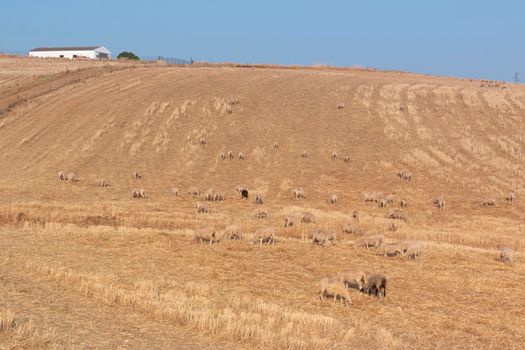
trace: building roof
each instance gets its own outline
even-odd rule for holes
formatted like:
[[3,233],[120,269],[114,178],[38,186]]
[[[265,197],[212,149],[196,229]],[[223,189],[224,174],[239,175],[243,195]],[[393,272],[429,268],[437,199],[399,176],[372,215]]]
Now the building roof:
[[29,51],[35,52],[36,51],[91,51],[96,49],[102,47],[101,45],[97,46],[93,46],[75,47],[41,47],[35,48]]

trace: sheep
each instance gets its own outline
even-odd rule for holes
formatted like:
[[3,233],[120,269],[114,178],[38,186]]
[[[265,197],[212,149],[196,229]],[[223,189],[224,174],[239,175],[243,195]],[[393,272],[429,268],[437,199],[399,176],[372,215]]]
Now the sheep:
[[482,205],[485,207],[491,206],[495,206],[496,204],[496,200],[493,198],[487,198],[483,201]]
[[378,205],[381,209],[382,208],[386,207],[388,203],[385,199],[382,199],[378,201]]
[[267,210],[257,209],[253,211],[251,217],[254,219],[268,219],[269,216]]
[[400,207],[402,208],[406,208],[408,205],[407,201],[403,199],[401,199],[400,202]]
[[303,188],[296,188],[293,190],[294,198],[297,200],[302,198],[303,200],[305,197],[305,193]]
[[233,108],[229,105],[224,105],[224,107],[223,108],[225,113],[230,114],[233,112]]
[[256,230],[254,235],[255,237],[253,241],[251,243],[252,245],[258,242],[261,247],[263,243],[271,244],[274,245],[275,243],[276,236],[276,232],[275,228],[271,227],[263,227],[265,228],[260,228]]
[[362,237],[356,241],[354,243],[354,247],[360,247],[368,249],[368,248],[373,247],[379,248],[383,246],[385,243],[385,239],[384,235],[380,234],[376,234],[378,235],[370,235]]
[[382,194],[379,192],[364,192],[363,194],[364,198],[363,201],[366,202],[376,202],[376,203],[381,200]]
[[369,296],[373,294],[377,297],[386,297],[387,279],[384,275],[380,274],[373,274],[370,275],[366,284],[364,288],[363,287],[363,292],[367,293]]
[[208,213],[209,211],[207,204],[203,202],[197,202],[195,205],[196,214],[197,213]]
[[387,244],[383,245],[382,250],[384,256],[394,256],[401,255],[402,253],[402,249],[400,244],[399,243],[395,243],[393,244]]
[[332,160],[336,160],[337,158],[337,154],[334,150],[331,154],[331,156]]
[[70,182],[74,182],[76,181],[75,174],[76,173],[71,173],[73,172],[67,174],[67,181]]
[[239,160],[244,160],[245,158],[245,156],[243,152],[239,152],[238,156]]
[[138,189],[136,188],[132,190],[132,197],[135,198],[146,198],[145,191],[142,189]]
[[134,179],[137,180],[142,178],[142,177],[136,170],[133,175]]
[[332,194],[330,197],[330,203],[335,205],[337,202],[338,198],[336,194]]
[[208,142],[207,138],[206,137],[202,137],[199,139],[199,143],[202,145],[206,145]]
[[354,210],[352,213],[352,218],[353,218],[355,222],[359,222],[359,218],[360,218],[359,212]]
[[219,157],[219,159],[223,160],[226,159],[226,155],[225,152],[220,152]]
[[307,150],[303,150],[301,153],[301,157],[304,158],[308,158],[309,156],[309,154]]
[[179,189],[177,188],[172,188],[170,192],[171,192],[171,193],[174,197],[178,197],[179,195]]
[[511,248],[507,247],[503,247],[500,252],[500,260],[505,263],[509,263],[513,262],[514,258],[514,252]]
[[272,146],[273,149],[275,150],[279,149],[280,145],[279,147],[279,143],[275,142],[274,142]]
[[227,101],[228,104],[231,105],[235,105],[239,103],[239,101],[237,97],[230,97]]
[[346,163],[350,163],[351,161],[351,157],[349,156],[345,156],[344,159],[345,164]]
[[340,110],[340,109],[344,109],[345,105],[344,103],[341,103],[337,104],[336,108]]
[[229,150],[228,153],[228,157],[229,159],[233,159],[234,158],[234,154],[232,150]]
[[407,218],[405,214],[398,210],[392,210],[387,217],[387,218],[392,219],[398,220],[407,221]]
[[238,240],[242,239],[242,234],[239,226],[237,225],[230,225],[225,228],[223,236],[228,238],[228,240]]
[[240,193],[244,190],[246,189],[246,187],[242,185],[238,185],[236,188],[236,190],[239,194]]
[[210,245],[215,242],[216,244],[219,241],[216,235],[216,231],[213,227],[207,226],[209,227],[202,227],[195,229],[195,239],[199,241],[202,245],[205,242],[209,242]]
[[62,181],[66,180],[66,176],[64,172],[63,171],[59,171],[57,175],[58,175],[58,180]]
[[396,222],[392,221],[389,225],[388,230],[394,232],[398,229],[398,226]]
[[324,301],[324,296],[329,296],[334,298],[334,304],[338,297],[345,306],[348,306],[352,304],[352,301],[349,292],[344,283],[340,281],[335,278],[323,278],[319,283],[320,293],[319,295],[321,300]]
[[285,228],[293,226],[294,222],[294,217],[292,216],[287,216],[286,215],[285,220],[284,226]]
[[363,231],[356,225],[352,223],[347,223],[342,226],[342,230],[344,233],[355,234],[361,234]]
[[213,201],[224,201],[225,197],[224,195],[219,193],[215,193],[213,196]]
[[302,216],[301,217],[301,222],[306,223],[315,223],[314,215],[312,213],[308,212],[303,212]]
[[354,287],[361,291],[362,291],[366,283],[365,274],[362,270],[348,270],[337,273],[337,279],[344,284],[347,288]]
[[262,195],[258,194],[255,197],[255,204],[263,204],[263,199]]
[[403,180],[407,181],[411,181],[412,174],[409,172],[405,170],[399,170],[396,175]]
[[241,198],[244,199],[248,199],[249,195],[248,190],[244,189],[241,192]]
[[408,259],[419,260],[419,259],[421,255],[421,244],[418,242],[412,242],[407,248],[404,254]]
[[505,198],[506,201],[510,203],[511,203],[515,202],[516,198],[516,193],[514,192],[509,192]]
[[395,199],[395,195],[393,194],[388,194],[390,195],[386,195],[383,199],[388,203],[386,204],[391,204],[393,203]]
[[197,187],[193,186],[188,189],[188,194],[191,196],[196,197],[194,196],[199,196],[200,193]]
[[432,202],[435,206],[441,210],[443,210],[445,207],[445,201],[443,196],[442,195],[438,197],[435,197],[432,201]]
[[204,194],[203,197],[204,200],[209,201],[213,201],[214,199],[215,190],[212,188],[208,188]]
[[98,180],[97,178],[93,184],[95,187],[99,187],[101,188],[110,186],[109,185],[105,178],[99,178]]
[[321,229],[317,229],[313,231],[311,235],[311,239],[313,244],[318,244],[324,246],[327,244],[335,244],[336,238],[336,234],[334,231],[330,231]]

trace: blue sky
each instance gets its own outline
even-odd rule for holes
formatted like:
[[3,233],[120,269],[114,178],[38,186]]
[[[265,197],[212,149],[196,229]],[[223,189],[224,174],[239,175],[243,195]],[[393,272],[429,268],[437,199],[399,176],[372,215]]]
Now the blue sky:
[[174,57],[214,62],[229,61],[244,63],[325,64],[344,66],[362,66],[433,74],[504,80],[511,80],[515,72],[521,72],[525,82],[525,0],[431,0],[305,1],[282,0],[252,1],[235,0],[137,1],[130,0],[48,1],[0,0],[0,51],[9,52],[24,51],[40,46],[85,45],[101,44],[109,48],[115,55],[124,50],[129,50],[141,55]]

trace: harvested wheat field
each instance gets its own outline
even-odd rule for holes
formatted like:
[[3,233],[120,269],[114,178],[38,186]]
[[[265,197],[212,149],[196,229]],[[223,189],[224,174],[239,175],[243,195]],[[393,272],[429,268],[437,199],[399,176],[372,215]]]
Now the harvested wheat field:
[[[0,67],[0,348],[143,349],[205,348],[374,349],[520,349],[525,342],[525,311],[524,208],[525,88],[521,85],[367,70],[305,67],[198,65],[191,67],[31,59],[1,56]],[[350,306],[328,295],[321,301],[318,281],[346,270],[362,270],[367,277],[377,272],[387,277],[386,297],[374,297],[349,286]],[[418,241],[421,254],[397,253],[393,242]],[[363,236],[384,235],[382,247],[362,248]],[[509,262],[500,261],[500,248],[511,247]],[[260,235],[258,228],[274,227],[275,237]],[[319,240],[314,245],[309,238],[317,228]],[[285,227],[285,217],[294,224]]]

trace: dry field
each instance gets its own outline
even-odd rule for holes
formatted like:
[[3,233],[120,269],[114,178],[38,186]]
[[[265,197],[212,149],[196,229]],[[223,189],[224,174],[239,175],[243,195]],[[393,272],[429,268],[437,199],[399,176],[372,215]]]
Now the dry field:
[[[525,145],[525,90],[522,86],[400,73],[342,69],[220,66],[162,67],[153,65],[29,59],[0,57],[0,250],[0,348],[137,349],[209,348],[372,349],[521,349],[525,341],[525,299],[521,296],[525,286],[524,161],[522,150]],[[374,298],[351,289],[352,307],[318,299],[318,280],[351,268],[388,276],[387,298]],[[422,241],[423,251],[420,261],[382,256],[376,249],[355,249],[353,243],[361,235],[342,233],[342,225],[351,222],[354,209],[360,212],[359,230],[363,233],[383,233],[390,243],[409,238]],[[193,239],[193,229],[209,225],[221,231],[229,224],[239,224],[244,234],[243,240],[201,245]],[[226,200],[209,203],[210,213],[195,214],[195,203],[201,200],[186,193],[194,185],[202,192],[213,186]],[[337,245],[323,247],[311,244],[307,238],[315,227],[333,229],[338,233]],[[276,245],[250,245],[255,229],[265,226],[277,227]],[[399,222],[397,231],[389,231],[388,213],[405,198],[407,222]],[[396,201],[385,208],[362,200],[368,190],[394,194]],[[500,247],[509,246],[519,254],[512,264],[498,261]],[[58,181],[57,171],[75,172],[77,182]],[[430,201],[440,194],[447,200],[445,210],[436,209]],[[242,184],[250,190],[250,200],[241,200],[235,188]],[[250,214],[259,207],[268,211],[268,219],[253,219]],[[412,181],[403,181],[395,175],[402,168],[413,173]],[[314,213],[316,223],[300,223],[302,211]],[[291,190],[303,186],[307,198],[295,201]],[[135,199],[130,195],[133,188],[144,188],[147,198]],[[504,199],[509,191],[517,192],[517,202],[508,204]],[[297,218],[293,227],[283,228],[286,214]],[[105,178],[110,186],[102,188],[93,186],[97,178]],[[487,197],[495,197],[497,206],[481,206]],[[263,195],[263,205],[254,204],[254,193]],[[235,157],[222,160],[219,155],[231,150]],[[335,206],[327,201],[332,193],[339,197]],[[179,188],[179,198],[169,193],[172,187]],[[301,151],[308,150],[309,158],[301,158]],[[143,176],[134,180],[135,170]]]

